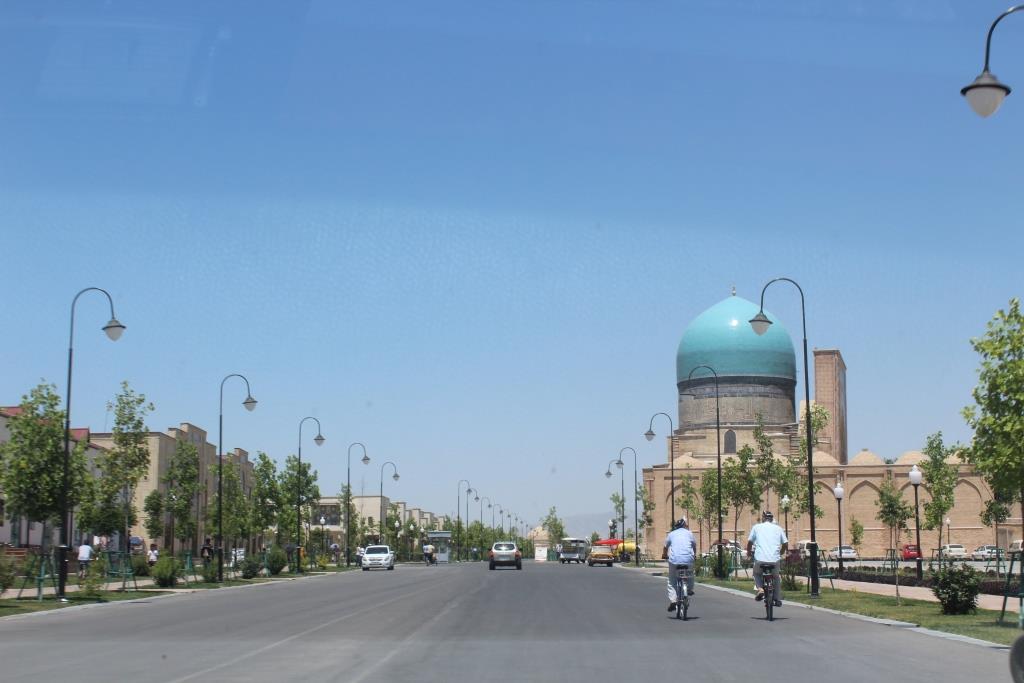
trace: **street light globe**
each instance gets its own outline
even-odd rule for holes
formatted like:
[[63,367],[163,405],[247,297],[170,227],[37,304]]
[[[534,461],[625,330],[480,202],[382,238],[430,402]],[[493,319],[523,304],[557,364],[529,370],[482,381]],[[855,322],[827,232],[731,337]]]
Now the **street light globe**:
[[652,441],[655,436],[655,434],[650,428],[644,435],[647,441]]
[[116,318],[112,318],[102,329],[111,341],[117,341],[121,336],[126,328]]
[[921,484],[922,480],[922,472],[915,463],[912,467],[908,475],[911,483],[915,487]]
[[948,516],[945,520],[945,524],[947,527],[951,525],[951,520]]
[[759,336],[765,334],[772,323],[772,322],[764,313],[761,309],[749,322],[754,332]]
[[369,464],[370,462],[370,458],[364,452],[364,456],[362,457],[361,462],[365,465]]
[[788,510],[789,506],[790,506],[791,500],[788,495],[784,495],[780,502],[784,510]]
[[989,117],[998,110],[1006,96],[1012,92],[1010,88],[999,81],[997,77],[986,69],[970,84],[961,89],[961,93],[967,100],[971,108],[981,117]]
[[326,521],[325,517],[321,515],[320,519],[320,523],[321,525],[325,525]]
[[243,402],[243,406],[250,412],[254,410],[258,402],[250,394]]
[[401,525],[401,524],[397,519],[394,524],[395,528],[398,529]]
[[394,481],[398,481],[400,478],[399,473],[398,475],[397,470],[393,475],[393,477],[392,477]]
[[317,446],[320,446],[324,443],[325,439],[322,435],[322,434],[317,433],[319,434],[314,438],[314,441]]
[[611,471],[609,469],[605,474],[606,478],[610,478],[612,475]]
[[836,499],[841,501],[843,498],[845,493],[841,483],[837,483],[837,484],[833,490]]
[[624,466],[624,464],[622,460],[620,459],[615,463],[619,469],[622,469]]

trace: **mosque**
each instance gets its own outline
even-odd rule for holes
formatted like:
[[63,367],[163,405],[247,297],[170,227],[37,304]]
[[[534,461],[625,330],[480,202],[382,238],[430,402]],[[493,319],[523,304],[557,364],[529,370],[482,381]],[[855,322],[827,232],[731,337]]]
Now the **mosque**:
[[[753,434],[759,415],[777,456],[796,455],[800,449],[799,421],[804,421],[804,401],[798,401],[797,354],[787,329],[768,311],[764,311],[773,324],[759,337],[748,322],[759,312],[759,306],[734,293],[697,316],[683,332],[676,357],[677,418],[673,434],[666,438],[664,462],[643,469],[643,483],[655,505],[647,552],[659,553],[658,547],[669,529],[672,497],[679,498],[680,484],[687,476],[696,484],[705,470],[716,468],[718,449],[716,422],[715,378],[708,366],[717,373],[722,459],[731,458],[748,443],[757,451]],[[822,483],[814,502],[826,514],[816,521],[817,541],[824,551],[838,545],[841,525],[844,544],[850,545],[850,524],[854,518],[864,526],[864,539],[858,551],[861,557],[882,557],[889,546],[888,532],[875,517],[879,486],[890,474],[912,507],[915,497],[908,475],[912,466],[926,458],[919,450],[887,455],[884,459],[866,448],[849,457],[847,438],[846,367],[839,349],[813,349],[814,368],[812,402],[825,408],[830,418],[826,427],[818,433],[813,459],[815,481]],[[962,543],[969,552],[979,545],[996,543],[1005,548],[1021,535],[1019,511],[997,530],[984,526],[979,517],[992,492],[972,468],[953,457],[959,471],[954,508],[948,513],[949,525],[942,529],[942,543]],[[775,512],[778,524],[787,526],[791,545],[810,538],[809,517],[787,513],[773,492],[762,506]],[[703,550],[717,539],[716,520],[702,520],[676,504],[676,516],[687,516]],[[926,560],[939,545],[939,530],[920,530]],[[755,518],[753,511],[741,511],[738,533],[742,544]],[[726,512],[723,536],[733,538],[733,511]],[[843,484],[842,520],[833,491],[838,482]],[[900,543],[913,543],[914,519]],[[919,490],[921,509],[930,496],[923,484]]]

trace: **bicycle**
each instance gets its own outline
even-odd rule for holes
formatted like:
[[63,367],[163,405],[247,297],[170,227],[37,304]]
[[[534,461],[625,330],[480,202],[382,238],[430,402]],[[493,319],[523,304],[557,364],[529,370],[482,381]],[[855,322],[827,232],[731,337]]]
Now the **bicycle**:
[[676,567],[675,586],[677,600],[676,605],[676,619],[687,620],[688,616],[689,599],[688,590],[690,565],[679,565]]
[[761,563],[760,566],[762,577],[764,596],[763,601],[765,605],[767,621],[773,621],[774,617],[773,612],[775,604],[775,577],[774,573],[775,565],[768,563]]

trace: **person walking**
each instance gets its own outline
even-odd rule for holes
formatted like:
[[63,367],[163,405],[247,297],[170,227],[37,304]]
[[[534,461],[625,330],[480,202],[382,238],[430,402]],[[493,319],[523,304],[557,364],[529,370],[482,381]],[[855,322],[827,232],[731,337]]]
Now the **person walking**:
[[202,561],[204,569],[209,568],[213,557],[213,547],[211,543],[211,539],[208,537],[204,539],[204,543],[200,550],[200,557]]
[[159,554],[157,546],[155,543],[151,543],[147,555],[147,562],[149,567],[153,567],[157,563]]
[[78,550],[78,575],[79,579],[84,579],[87,574],[89,565],[91,563],[94,553],[92,546],[84,539]]

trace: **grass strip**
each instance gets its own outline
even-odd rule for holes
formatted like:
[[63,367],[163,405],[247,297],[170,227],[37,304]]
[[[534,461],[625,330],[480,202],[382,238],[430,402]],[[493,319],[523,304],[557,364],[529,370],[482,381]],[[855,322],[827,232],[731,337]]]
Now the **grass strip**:
[[101,592],[99,598],[87,598],[68,592],[68,602],[62,602],[51,595],[45,596],[41,602],[33,597],[13,598],[0,600],[0,617],[58,609],[77,605],[105,603],[144,598],[165,593],[162,591],[105,591]]

